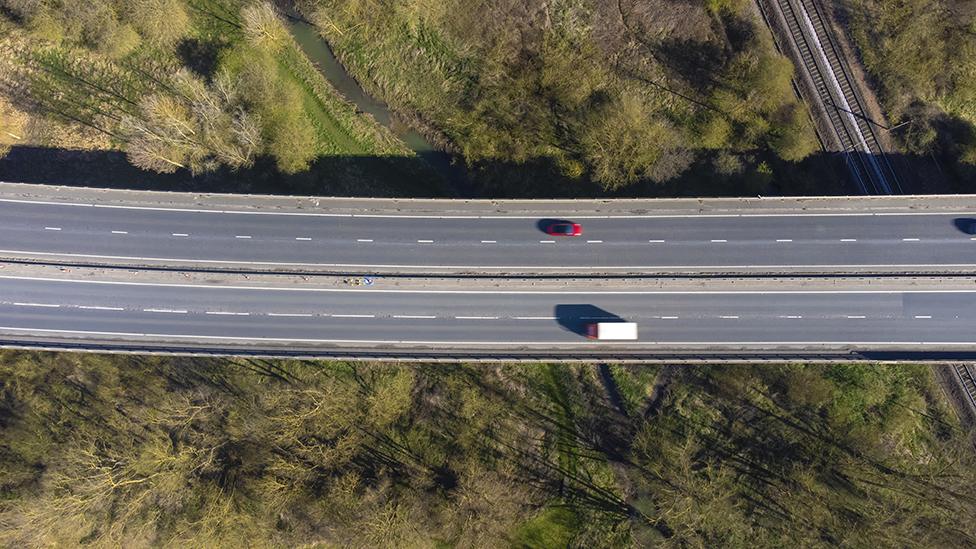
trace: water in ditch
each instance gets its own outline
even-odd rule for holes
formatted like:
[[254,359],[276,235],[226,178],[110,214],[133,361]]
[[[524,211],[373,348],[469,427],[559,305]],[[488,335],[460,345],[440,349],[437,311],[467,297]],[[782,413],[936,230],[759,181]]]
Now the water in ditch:
[[361,111],[369,114],[379,123],[388,128],[412,150],[446,180],[454,192],[461,196],[468,197],[473,194],[460,160],[443,151],[438,150],[418,132],[402,124],[394,124],[391,112],[387,105],[366,93],[363,89],[338,61],[328,44],[321,36],[313,25],[290,13],[287,19],[289,30],[305,54],[336,90]]

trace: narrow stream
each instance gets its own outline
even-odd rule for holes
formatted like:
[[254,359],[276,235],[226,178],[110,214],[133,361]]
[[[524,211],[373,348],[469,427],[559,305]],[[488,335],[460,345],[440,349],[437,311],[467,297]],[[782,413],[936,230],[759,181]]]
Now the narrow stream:
[[465,197],[471,196],[472,192],[463,169],[448,153],[438,150],[418,132],[400,123],[394,124],[389,106],[367,94],[351,75],[349,75],[336,58],[327,42],[322,38],[315,27],[302,19],[291,14],[287,18],[288,27],[291,33],[305,54],[336,90],[362,112],[370,114],[379,123],[388,128],[424,161],[445,178],[455,193]]

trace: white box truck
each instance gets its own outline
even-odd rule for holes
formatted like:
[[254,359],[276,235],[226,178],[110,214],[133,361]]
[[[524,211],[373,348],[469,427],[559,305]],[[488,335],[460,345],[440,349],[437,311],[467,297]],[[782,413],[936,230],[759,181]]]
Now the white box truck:
[[600,322],[588,324],[587,333],[589,339],[602,340],[638,340],[637,324],[630,322]]

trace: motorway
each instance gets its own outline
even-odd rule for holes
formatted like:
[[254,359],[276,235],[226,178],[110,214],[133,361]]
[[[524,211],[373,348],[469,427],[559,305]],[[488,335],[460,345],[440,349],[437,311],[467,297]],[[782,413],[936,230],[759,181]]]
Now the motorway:
[[[794,357],[823,352],[846,358],[848,353],[976,352],[976,288],[968,284],[976,269],[976,196],[870,198],[730,199],[583,201],[429,201],[202,195],[52,188],[0,183],[0,345],[71,348],[291,354],[322,356],[409,358],[451,353],[456,357],[605,358],[651,359],[668,353],[719,354],[765,358],[786,351]],[[586,323],[619,319],[638,323],[641,337],[635,342],[593,342],[584,337]],[[580,238],[550,237],[539,228],[546,218],[580,221],[586,233]],[[377,274],[374,286],[358,287],[345,283],[349,275]]]
[[397,213],[331,213],[327,207],[315,212],[235,211],[182,208],[110,207],[0,198],[0,257],[178,267],[191,266],[379,272],[435,273],[484,272],[573,274],[693,271],[754,272],[784,271],[822,272],[837,271],[973,269],[976,265],[976,240],[963,225],[976,217],[974,210],[926,212],[917,211],[717,214],[653,214],[602,216],[575,215],[571,218],[585,226],[582,238],[550,237],[539,228],[545,218],[535,215],[449,215]]
[[[89,339],[135,342],[248,344],[270,349],[293,345],[305,348],[340,345],[407,345],[450,348],[491,348],[498,349],[613,346],[644,349],[812,347],[851,348],[972,347],[976,307],[976,290],[793,290],[719,291],[632,290],[618,291],[440,290],[356,288],[300,288],[293,286],[244,286],[185,283],[128,282],[52,277],[0,275],[0,333],[70,341]],[[618,319],[638,322],[642,336],[639,342],[591,342],[583,336],[585,323]]]

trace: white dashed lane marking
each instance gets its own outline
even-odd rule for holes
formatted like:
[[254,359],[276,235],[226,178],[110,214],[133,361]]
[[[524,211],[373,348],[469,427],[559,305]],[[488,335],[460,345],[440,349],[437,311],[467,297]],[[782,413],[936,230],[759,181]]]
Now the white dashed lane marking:
[[481,243],[486,244],[493,244],[498,242],[494,240],[493,240],[482,240]]
[[143,309],[144,312],[159,313],[185,314],[189,312],[186,310],[160,309],[148,308],[150,309]]
[[335,318],[374,318],[376,315],[366,314],[333,314],[332,317]]
[[417,240],[418,243],[432,243],[435,241],[431,240],[424,239],[422,240]]
[[186,233],[172,233],[172,236],[177,237],[185,237],[190,236]]
[[500,317],[494,316],[456,316],[453,318],[461,320],[495,320]]
[[250,239],[253,238],[249,235],[236,235],[235,238],[238,239]]
[[247,312],[237,312],[215,311],[206,311],[205,314],[210,315],[234,316],[248,316],[251,314]]
[[374,242],[373,241],[373,239],[357,239],[357,242],[366,243]]
[[59,227],[45,227],[45,230],[54,231],[60,231],[63,230]]
[[728,241],[724,239],[712,239],[711,242],[714,243],[725,243]]
[[313,314],[305,313],[267,313],[267,316],[274,317],[313,317]]
[[929,315],[915,315],[914,318],[917,319],[930,319],[933,317]]
[[840,239],[841,242],[856,242],[857,240],[858,239],[846,238],[844,239]]
[[793,242],[793,240],[791,239],[777,239],[776,242],[785,243]]
[[126,231],[122,231],[114,230],[110,232],[113,234],[117,234],[124,235],[129,233]]
[[393,315],[392,318],[403,319],[433,319],[438,318],[434,315]]
[[53,308],[58,308],[62,306],[59,304],[32,303],[30,302],[14,302],[13,304],[16,306],[34,307]]
[[665,243],[665,240],[648,240],[648,243]]
[[295,240],[298,241],[310,241],[313,240],[309,237],[296,237]]
[[918,238],[903,238],[902,241],[907,242],[918,242],[921,240]]
[[96,306],[78,306],[79,309],[92,310],[120,311],[124,311],[124,308],[118,307]]
[[587,243],[603,243],[603,241],[601,240],[587,240]]

